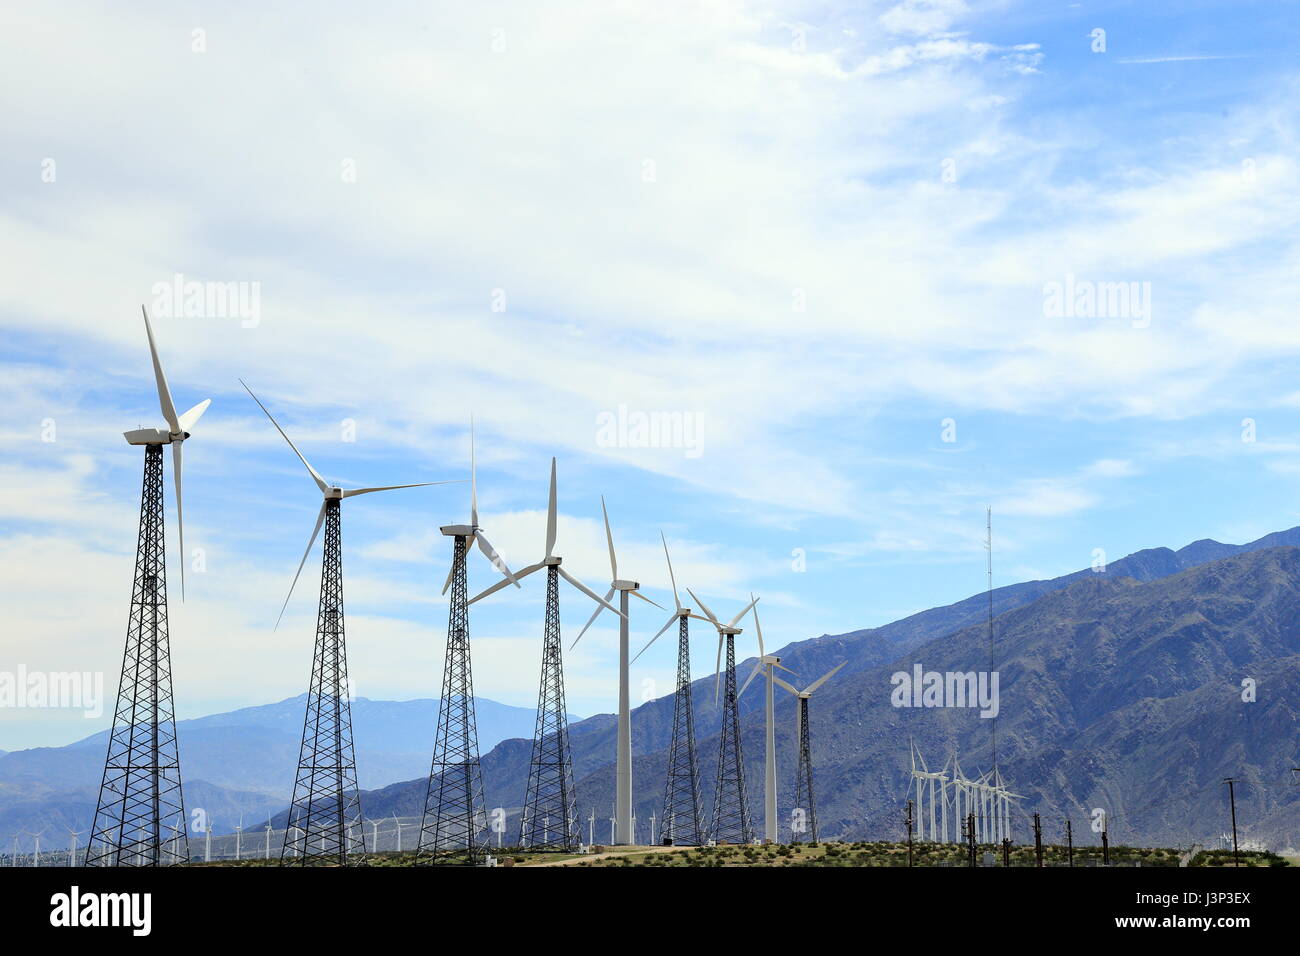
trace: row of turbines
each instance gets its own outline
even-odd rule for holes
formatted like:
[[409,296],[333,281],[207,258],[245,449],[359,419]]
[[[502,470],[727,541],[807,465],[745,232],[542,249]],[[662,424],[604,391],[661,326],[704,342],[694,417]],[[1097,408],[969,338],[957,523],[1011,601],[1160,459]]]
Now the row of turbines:
[[[630,680],[630,597],[664,609],[641,592],[639,582],[620,576],[607,507],[601,499],[612,577],[604,598],[566,571],[557,547],[557,464],[552,458],[544,551],[539,561],[513,573],[479,527],[471,423],[470,522],[440,528],[452,541],[452,561],[442,592],[450,592],[447,640],[438,722],[417,856],[419,862],[481,862],[488,840],[476,727],[469,633],[469,607],[541,570],[546,580],[539,701],[526,795],[520,818],[519,844],[530,849],[572,850],[582,844],[566,714],[559,598],[561,580],[597,605],[577,640],[606,609],[619,619],[619,698],[613,843],[627,846],[633,839]],[[185,819],[173,703],[165,575],[163,446],[172,447],[178,530],[183,556],[182,447],[211,400],[178,415],[161,363],[147,311],[142,310],[165,427],[125,432],[128,443],[146,449],[135,579],[121,681],[86,862],[90,865],[155,866],[190,860],[186,828],[167,824]],[[800,690],[775,672],[788,669],[763,647],[756,598],[725,622],[687,587],[702,616],[681,603],[666,542],[661,533],[676,607],[642,653],[677,622],[678,650],[673,729],[661,822],[661,842],[685,845],[719,842],[749,843],[755,840],[745,780],[738,699],[760,673],[766,681],[764,837],[777,840],[774,688],[781,687],[797,697],[796,831],[817,840],[809,716],[809,697],[844,664]],[[240,381],[309,473],[323,499],[313,530],[276,623],[277,629],[315,542],[324,529],[321,584],[311,679],[294,791],[280,854],[281,863],[346,863],[365,848],[350,717],[343,601],[341,501],[372,493],[450,483],[432,482],[347,489],[328,483],[299,450],[260,399]],[[722,714],[714,804],[707,825],[701,804],[690,674],[689,620],[709,623],[718,634],[715,692]],[[735,640],[752,611],[760,657],[744,685],[737,689]],[[471,599],[468,588],[468,557],[475,546],[502,578]]]
[[912,743],[911,748],[910,788],[913,792],[918,837],[921,842],[964,843],[962,822],[973,817],[976,841],[980,843],[1001,844],[1004,839],[1012,839],[1013,802],[1024,798],[1009,790],[999,770],[995,769],[973,778],[964,774],[955,755],[950,756],[941,771],[930,771],[919,749]]

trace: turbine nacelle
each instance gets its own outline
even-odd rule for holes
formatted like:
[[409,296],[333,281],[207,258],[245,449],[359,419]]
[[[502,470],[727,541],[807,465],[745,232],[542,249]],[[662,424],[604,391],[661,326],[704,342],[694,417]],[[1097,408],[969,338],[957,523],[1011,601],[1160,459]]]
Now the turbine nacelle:
[[306,561],[325,521],[329,502],[339,502],[347,498],[378,492],[453,483],[458,481],[425,482],[393,486],[385,486],[350,489],[330,485],[310,463],[287,435],[265,406],[241,378],[241,384],[270,421],[305,467],[324,498],[312,533],[276,622],[275,630],[281,621]]
[[[160,428],[143,428],[124,432],[124,436],[128,444],[138,446],[158,444],[159,445],[172,443],[175,439],[168,430]],[[184,433],[181,440],[190,437],[188,433]]]
[[[508,576],[469,600],[468,604],[473,604],[499,590],[509,584],[514,584],[517,588],[519,580],[543,568],[555,568],[559,576],[600,605],[624,618],[622,612],[612,606],[561,567],[562,558],[553,554],[556,541],[558,520],[556,480],[556,460],[552,457],[550,480],[545,549],[545,556],[538,562],[523,569],[519,572]],[[477,536],[482,546],[483,542],[481,532]]]
[[181,557],[181,583],[182,601],[185,596],[185,558],[182,489],[183,462],[182,443],[191,436],[190,430],[202,416],[212,402],[207,398],[182,414],[177,414],[157,349],[147,311],[142,304],[142,313],[151,354],[161,411],[168,428],[143,428],[125,432],[124,437],[132,446],[172,445],[174,476],[177,505],[177,523]]
[[[606,606],[613,607],[608,603],[615,593],[630,594],[663,610],[663,607],[639,592],[640,583],[629,579],[619,579],[617,572],[617,560],[605,501],[602,494],[601,499],[603,520],[606,533],[611,572],[611,583],[601,605],[597,607],[574,641],[574,647]],[[625,623],[627,619],[625,615],[621,615]]]
[[676,610],[671,615],[660,629],[638,653],[633,661],[640,657],[653,643],[675,623],[680,623],[692,618],[712,623],[709,619],[695,614],[691,608],[682,606],[678,594],[670,556],[667,548],[666,539],[661,530],[661,539],[670,576]]
[[[483,533],[478,523],[475,446],[474,441],[474,422],[472,414],[470,419],[471,471],[471,497],[470,520],[468,524],[444,526],[440,528],[443,535],[466,539],[466,559],[471,543],[475,543],[496,570],[505,576],[506,580],[519,588],[519,584],[513,573]],[[451,586],[456,567],[455,560],[450,567],[441,593],[445,595]]]

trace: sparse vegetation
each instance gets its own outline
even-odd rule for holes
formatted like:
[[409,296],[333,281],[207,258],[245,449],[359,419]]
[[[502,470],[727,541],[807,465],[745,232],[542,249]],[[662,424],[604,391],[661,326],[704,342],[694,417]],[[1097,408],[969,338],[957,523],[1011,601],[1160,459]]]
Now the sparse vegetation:
[[[1192,858],[1188,865],[1194,867],[1234,867],[1234,851],[1230,849],[1199,850]],[[1287,860],[1277,854],[1270,851],[1243,850],[1239,852],[1240,865],[1249,867],[1288,866]]]
[[[511,849],[491,853],[502,866],[566,865],[584,867],[905,867],[909,864],[907,844],[891,842],[827,842],[816,844],[680,847],[595,848],[591,854],[562,854]],[[1171,848],[1112,846],[1109,852],[1111,866],[1178,867],[1179,851]],[[917,843],[912,846],[915,867],[956,867],[969,865],[966,850],[961,845]],[[366,854],[361,866],[414,866],[414,852],[387,852]],[[1241,851],[1242,866],[1293,866],[1287,859],[1268,851]],[[1232,850],[1201,850],[1190,860],[1190,866],[1233,866]],[[1102,866],[1100,846],[1074,847],[1074,865],[1080,867]],[[1012,846],[1009,857],[1011,867],[1031,867],[1036,864],[1033,845]],[[1044,866],[1061,867],[1069,864],[1066,846],[1044,845]],[[979,865],[988,865],[986,854],[992,854],[993,866],[1003,866],[1001,850],[991,845],[981,845],[976,852]],[[199,866],[255,866],[278,865],[278,859],[219,861]]]

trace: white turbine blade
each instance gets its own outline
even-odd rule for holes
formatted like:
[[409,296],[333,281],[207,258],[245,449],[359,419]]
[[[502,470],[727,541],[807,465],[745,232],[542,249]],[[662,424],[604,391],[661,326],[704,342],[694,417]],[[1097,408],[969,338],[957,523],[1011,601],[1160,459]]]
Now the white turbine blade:
[[670,579],[674,596],[674,600],[677,608],[680,612],[681,607],[670,558],[666,543],[666,539],[661,530],[661,538],[663,545],[670,575]]
[[264,412],[308,470],[321,491],[325,492],[329,490],[329,486],[299,451],[275,419],[242,379],[240,379],[241,384]]
[[690,618],[706,623],[716,623],[707,618],[699,615],[692,612],[687,615]]
[[184,413],[179,418],[179,430],[186,433],[190,432],[193,427],[205,412],[211,403],[211,399],[205,399]]
[[[754,609],[755,624],[760,654],[760,659],[765,656],[764,644],[762,636],[761,625],[755,605],[757,601],[751,591],[751,602],[750,607]],[[733,627],[738,618],[731,622]]]
[[626,619],[626,615],[608,603],[562,568],[557,566],[558,574],[572,585],[591,598],[621,617]]
[[743,696],[744,692],[763,668],[761,657],[738,693],[738,697]]
[[715,664],[715,707],[718,701],[720,682],[720,668],[721,656],[724,638],[721,632],[719,632],[719,637],[717,653]]
[[663,626],[650,640],[632,660],[633,662],[651,646],[673,623],[679,619],[677,614],[673,614]]
[[480,550],[488,559],[496,570],[505,576],[507,580],[518,588],[520,587],[519,582],[499,554],[487,540],[480,530],[475,529],[474,535]]
[[[503,579],[469,600],[468,604],[472,604],[508,585],[512,581],[509,579]],[[521,579],[545,566],[542,562],[528,567],[517,573],[514,576],[516,582]]]
[[785,671],[793,676],[798,676],[798,674],[789,668],[781,664],[778,663],[773,665],[774,667]]
[[184,544],[183,515],[182,488],[182,441],[173,441],[173,466],[177,508],[177,520],[179,540],[182,601],[185,602],[185,576],[186,554]]
[[397,490],[411,488],[463,482],[463,479],[434,482],[428,482],[409,484],[394,486],[372,487],[357,489],[344,490],[341,494],[341,498],[347,498],[369,493],[391,490]]
[[708,620],[716,626],[722,626],[719,620],[702,600],[688,587],[688,592],[705,613]]
[[142,304],[142,311],[147,334],[159,397],[161,411],[172,432],[178,432],[182,431],[156,347],[150,321],[145,308]]
[[556,538],[557,507],[556,496],[556,460],[553,456],[552,460],[548,508],[545,557],[552,557]]
[[605,596],[602,603],[598,605],[572,644],[571,649],[575,646],[603,610],[608,606],[608,602],[616,590],[611,587]]
[[800,692],[793,686],[779,676],[774,674],[773,679],[775,683],[798,697]]
[[611,580],[617,580],[618,578],[615,551],[605,501],[602,494],[601,499],[602,511],[607,539],[607,543],[611,566]]
[[757,604],[760,599],[754,598],[746,608],[732,618],[728,625],[728,626],[733,627]]
[[316,523],[308,544],[294,578],[273,630],[277,630],[288,604],[307,558],[321,529],[326,513],[326,503],[322,502]]
[[805,689],[805,693],[811,694],[829,679],[843,667],[847,664],[847,660],[838,665]]
[[473,417],[471,413],[471,436],[471,526],[477,528],[478,521],[477,510],[476,483],[476,472]]
[[[450,586],[454,575],[455,567],[455,557],[453,554],[453,560],[450,565],[448,574],[443,587],[441,594],[445,595]],[[466,560],[468,560],[468,555],[470,546],[467,542],[466,547]]]
[[654,601],[643,594],[639,591],[631,591],[630,593],[634,596],[663,610],[663,606]]

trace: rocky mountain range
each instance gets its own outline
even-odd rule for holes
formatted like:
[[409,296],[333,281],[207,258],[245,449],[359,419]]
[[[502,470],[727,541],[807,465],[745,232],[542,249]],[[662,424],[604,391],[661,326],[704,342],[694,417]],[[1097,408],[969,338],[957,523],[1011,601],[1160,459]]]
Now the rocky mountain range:
[[[1161,548],[1137,552],[1104,568],[994,590],[993,660],[1000,677],[1000,713],[995,722],[963,708],[897,708],[891,703],[891,675],[921,664],[926,671],[987,671],[990,653],[986,593],[878,628],[798,642],[776,653],[807,681],[845,660],[848,665],[811,700],[819,819],[825,837],[887,838],[900,836],[909,778],[909,738],[938,770],[954,757],[969,777],[992,768],[995,733],[998,769],[1017,795],[1016,834],[1024,839],[1032,812],[1041,812],[1050,839],[1070,817],[1079,843],[1098,840],[1090,824],[1104,810],[1112,842],[1163,843],[1214,841],[1228,827],[1224,777],[1237,776],[1238,819],[1244,837],[1283,847],[1300,845],[1300,787],[1296,778],[1300,701],[1300,528],[1239,546],[1203,539],[1177,551]],[[613,797],[614,717],[600,714],[571,727],[579,815],[585,820],[593,808],[605,828]],[[635,806],[641,825],[660,810],[673,699],[665,696],[634,710]],[[516,809],[523,800],[531,742],[506,739],[482,758],[488,805]],[[693,683],[705,808],[711,806],[719,717],[712,674]],[[752,814],[761,827],[762,691],[757,680],[742,699],[742,733]],[[793,698],[780,691],[776,711],[780,814],[789,813],[795,755]],[[426,781],[415,780],[361,796],[368,815],[419,815]],[[712,644],[715,634],[693,623],[693,639]],[[743,680],[752,659],[737,666]]]
[[[1041,813],[1046,839],[1058,839],[1068,816],[1079,843],[1096,842],[1092,821],[1105,810],[1112,843],[1213,843],[1228,826],[1224,777],[1236,776],[1238,820],[1243,837],[1279,848],[1300,846],[1299,712],[1300,703],[1300,527],[1239,546],[1202,539],[1181,549],[1150,548],[1096,569],[994,589],[992,661],[999,678],[999,715],[993,721],[966,707],[895,707],[893,674],[912,671],[985,672],[990,660],[987,592],[879,627],[797,641],[775,651],[804,684],[844,661],[846,666],[811,699],[819,820],[824,837],[894,838],[903,834],[902,808],[908,796],[909,740],[937,770],[954,760],[972,777],[996,767],[1019,799],[1015,816],[1016,838],[1028,838],[1030,814]],[[298,746],[305,700],[300,698],[179,723],[188,807],[203,806],[225,833],[243,812],[250,830],[269,818],[282,827]],[[58,846],[63,826],[88,827],[106,743],[102,733],[65,747],[0,753],[0,848],[21,832],[47,828],[43,845]],[[364,812],[369,818],[421,816],[437,701],[357,701],[353,711]],[[479,700],[478,711],[487,804],[516,814],[524,798],[534,712]],[[579,816],[596,813],[601,834],[612,806],[615,718],[608,714],[570,723]],[[674,699],[668,695],[634,709],[635,803],[642,839],[651,813],[660,814]],[[719,719],[712,673],[692,683],[705,814],[711,805]],[[756,681],[740,700],[751,814],[762,827],[762,681]],[[780,815],[791,810],[794,757],[794,698],[778,690],[776,717]],[[717,638],[711,628],[692,622],[692,639],[712,649]],[[755,663],[752,657],[737,666],[743,680]]]

